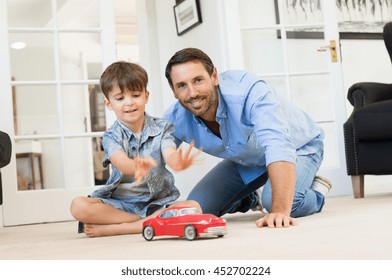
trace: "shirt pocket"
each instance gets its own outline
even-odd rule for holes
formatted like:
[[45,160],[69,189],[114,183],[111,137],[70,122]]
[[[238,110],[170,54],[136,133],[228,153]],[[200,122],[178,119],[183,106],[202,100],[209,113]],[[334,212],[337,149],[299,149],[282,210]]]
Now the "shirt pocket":
[[245,166],[259,166],[265,164],[264,153],[264,148],[260,146],[257,140],[255,133],[251,130],[245,130],[245,133],[241,136],[237,137],[235,144],[231,149],[233,154],[235,158],[234,160],[238,163]]

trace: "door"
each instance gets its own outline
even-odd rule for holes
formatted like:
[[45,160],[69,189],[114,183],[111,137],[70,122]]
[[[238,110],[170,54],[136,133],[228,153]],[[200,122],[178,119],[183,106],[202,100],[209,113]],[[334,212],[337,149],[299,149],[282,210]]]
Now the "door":
[[56,0],[22,1],[0,0],[0,30],[2,71],[1,96],[1,121],[6,123],[2,124],[13,139],[13,158],[9,167],[3,171],[3,222],[5,226],[68,220],[73,219],[69,211],[70,204],[73,198],[79,195],[87,195],[104,182],[109,172],[93,162],[99,162],[101,154],[101,136],[106,127],[106,123],[111,123],[113,116],[106,113],[102,103],[102,94],[99,88],[99,77],[103,69],[116,58],[113,1],[99,0]]
[[[338,25],[337,23],[335,1],[321,0],[294,1],[280,0],[242,0],[224,2],[228,17],[228,30],[234,25],[236,20],[233,10],[239,10],[239,23],[241,30],[237,36],[235,32],[228,33],[227,39],[229,48],[227,60],[231,63],[230,68],[243,68],[256,73],[273,86],[278,93],[283,95],[310,115],[325,131],[325,146],[324,159],[319,174],[328,178],[333,182],[332,195],[343,195],[351,193],[351,183],[346,173],[344,148],[343,125],[346,119],[345,96],[341,66]],[[235,53],[243,53],[242,60],[239,60]]]

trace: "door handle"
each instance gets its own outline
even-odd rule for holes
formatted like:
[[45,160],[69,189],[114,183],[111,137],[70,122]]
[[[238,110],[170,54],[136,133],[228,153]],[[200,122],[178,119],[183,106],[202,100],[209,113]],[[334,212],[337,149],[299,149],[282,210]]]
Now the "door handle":
[[336,45],[336,41],[334,40],[330,40],[330,45],[326,46],[324,46],[320,47],[317,51],[322,52],[324,52],[328,50],[329,48],[331,57],[331,62],[336,62],[338,61],[337,56]]

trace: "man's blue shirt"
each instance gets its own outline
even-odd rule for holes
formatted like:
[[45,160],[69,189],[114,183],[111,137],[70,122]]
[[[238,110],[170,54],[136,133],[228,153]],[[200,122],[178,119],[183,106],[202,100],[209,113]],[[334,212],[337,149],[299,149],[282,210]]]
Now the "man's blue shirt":
[[323,140],[323,131],[308,115],[280,96],[264,81],[255,75],[244,71],[231,70],[220,74],[219,79],[218,93],[219,101],[216,118],[220,126],[220,138],[212,133],[200,118],[196,117],[177,101],[165,112],[164,117],[172,122],[176,128],[174,134],[178,146],[183,141],[189,143],[194,139],[196,148],[202,148],[204,152],[220,158],[232,160],[236,163],[241,176],[245,183],[249,183],[266,172],[266,168],[270,163],[279,161],[296,162],[298,155],[314,154],[318,146],[316,143]]

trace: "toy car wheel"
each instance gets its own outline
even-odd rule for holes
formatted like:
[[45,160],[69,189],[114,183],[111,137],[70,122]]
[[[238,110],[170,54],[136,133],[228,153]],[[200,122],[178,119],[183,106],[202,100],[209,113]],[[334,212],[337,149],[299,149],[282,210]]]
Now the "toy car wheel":
[[144,226],[143,232],[143,236],[147,241],[151,241],[153,239],[154,235],[154,229],[150,226],[146,226],[145,228]]
[[196,230],[193,225],[190,225],[186,226],[184,230],[184,234],[186,238],[186,239],[190,240],[194,240],[196,238],[197,234]]

